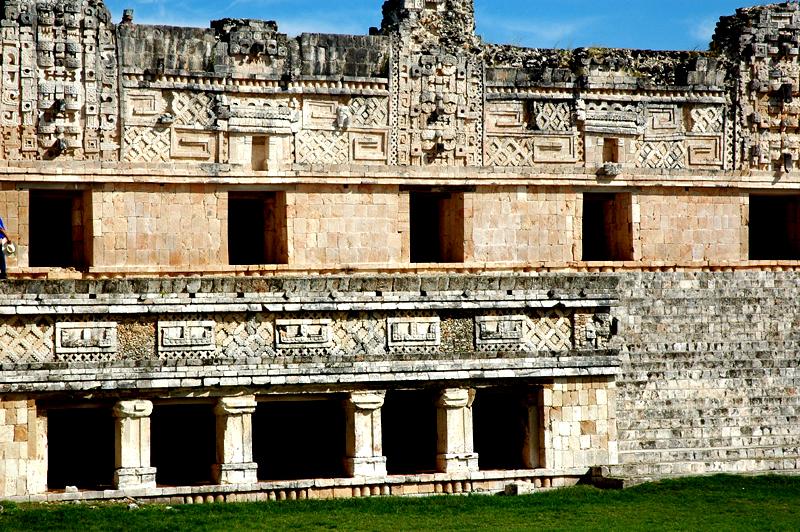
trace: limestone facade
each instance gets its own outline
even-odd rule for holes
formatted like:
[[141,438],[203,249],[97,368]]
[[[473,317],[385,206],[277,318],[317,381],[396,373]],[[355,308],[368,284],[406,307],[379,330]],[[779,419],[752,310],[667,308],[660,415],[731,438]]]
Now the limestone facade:
[[0,287],[0,497],[24,500],[122,499],[132,496],[169,503],[499,491],[520,481],[537,489],[565,486],[599,473],[631,480],[707,472],[794,471],[798,465],[795,305],[800,259],[800,110],[800,9],[795,2],[743,9],[721,20],[709,52],[586,49],[543,50],[485,43],[475,33],[473,0],[386,0],[382,25],[364,36],[282,34],[274,22],[233,19],[214,20],[207,29],[139,25],[130,12],[116,25],[101,1],[3,1],[0,88],[0,212],[18,247],[8,261],[12,279]]

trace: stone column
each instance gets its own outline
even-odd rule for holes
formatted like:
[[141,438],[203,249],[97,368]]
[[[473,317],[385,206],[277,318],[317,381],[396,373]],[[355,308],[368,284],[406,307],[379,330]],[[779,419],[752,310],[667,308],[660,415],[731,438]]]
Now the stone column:
[[117,402],[113,410],[115,421],[115,467],[114,484],[119,489],[142,488],[156,487],[156,469],[150,466],[151,446],[150,419],[153,408],[152,402],[145,400],[129,400]]
[[216,429],[217,439],[216,447],[217,451],[217,462],[214,467],[214,479],[220,484],[244,484],[257,482],[257,464],[253,462],[252,441],[252,415],[255,411],[256,405],[255,396],[243,396],[239,397],[226,397],[219,399],[215,410],[217,417]]
[[347,472],[352,476],[378,477],[387,475],[386,459],[383,455],[382,446],[381,410],[384,403],[385,392],[353,392],[347,401],[346,406],[347,433],[346,438],[346,450],[347,454],[346,463]]
[[542,438],[543,438],[541,406],[543,402],[542,397],[543,393],[541,389],[530,393],[527,398],[528,420],[526,428],[526,432],[524,450],[524,459],[525,467],[529,469],[533,469],[544,467],[544,461],[542,455]]
[[474,451],[473,436],[472,406],[476,392],[471,389],[447,389],[442,392],[438,402],[437,417],[438,441],[437,467],[440,472],[450,473],[455,472],[479,471],[478,456]]

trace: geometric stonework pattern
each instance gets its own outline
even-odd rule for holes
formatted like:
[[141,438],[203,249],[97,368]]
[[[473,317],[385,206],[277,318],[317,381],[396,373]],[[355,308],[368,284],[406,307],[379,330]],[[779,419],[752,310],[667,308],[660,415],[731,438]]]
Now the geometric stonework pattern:
[[532,139],[524,137],[487,137],[487,145],[486,162],[488,166],[507,167],[517,167],[530,166],[534,165],[533,156]]
[[687,150],[683,143],[679,141],[663,140],[665,141],[650,141],[641,143],[638,152],[637,164],[639,168],[664,169],[668,169],[672,170],[686,168],[686,162]]
[[352,125],[359,127],[387,127],[389,114],[388,107],[388,98],[370,97],[353,97],[350,102],[350,110]]
[[567,351],[573,348],[573,320],[571,312],[556,309],[537,312],[530,315],[502,315],[496,314],[480,316],[475,318],[475,340],[476,348],[480,351],[518,351],[530,353],[544,351]]
[[572,128],[572,110],[570,104],[567,102],[534,101],[532,114],[536,131],[559,132],[570,131]]
[[374,314],[360,313],[356,315],[349,315],[343,314],[334,321],[333,332],[336,348],[332,354],[341,356],[346,355],[352,356],[383,355],[387,354],[385,321]]
[[203,92],[173,92],[172,97],[171,108],[177,125],[192,126],[200,126],[203,128],[208,128],[214,124],[216,118],[213,112],[213,101],[212,97]]
[[236,359],[270,357],[275,357],[276,353],[274,346],[275,341],[274,324],[265,314],[226,314],[216,316],[216,326],[215,330],[216,344],[221,358]]
[[215,322],[211,321],[158,321],[157,345],[159,358],[163,360],[188,359],[207,359],[216,357],[215,330]]
[[296,136],[296,159],[298,164],[346,164],[349,159],[349,138],[347,134],[335,131],[316,131],[302,130]]
[[156,129],[149,127],[126,127],[124,131],[124,136],[123,140],[124,148],[123,162],[142,162],[146,163],[157,162],[168,162],[170,158],[171,141],[170,130],[166,128],[160,129]]
[[691,125],[691,132],[696,133],[718,133],[723,131],[723,108],[719,106],[707,105],[696,105],[690,109]]
[[79,322],[73,323],[57,322],[56,327],[55,354],[56,360],[62,362],[107,362],[116,360],[118,356],[118,343],[117,322]]
[[19,316],[5,318],[0,324],[0,346],[2,346],[0,353],[0,362],[5,363],[17,364],[38,363],[52,361],[54,354],[54,321],[48,317],[38,317],[30,321]]

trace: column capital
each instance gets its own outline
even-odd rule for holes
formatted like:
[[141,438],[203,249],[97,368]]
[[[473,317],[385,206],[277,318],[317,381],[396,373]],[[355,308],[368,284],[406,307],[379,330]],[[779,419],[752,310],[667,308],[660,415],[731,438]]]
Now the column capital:
[[358,391],[350,393],[349,401],[356,409],[363,410],[377,410],[383,406],[385,398],[385,391]]
[[443,390],[439,398],[438,406],[445,408],[468,408],[472,406],[475,396],[475,390],[467,388],[451,388]]
[[218,415],[241,415],[254,413],[257,403],[254,395],[246,395],[248,396],[225,397],[220,398],[216,406],[215,411]]
[[126,400],[117,402],[113,409],[113,415],[117,418],[133,418],[131,419],[148,417],[152,414],[153,408],[153,403],[148,400]]

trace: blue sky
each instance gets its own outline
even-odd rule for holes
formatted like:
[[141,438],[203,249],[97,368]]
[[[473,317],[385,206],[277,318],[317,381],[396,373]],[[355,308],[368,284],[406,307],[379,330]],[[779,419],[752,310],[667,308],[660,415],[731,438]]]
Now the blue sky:
[[[632,48],[706,50],[719,16],[733,14],[738,7],[773,2],[761,0],[587,0],[475,0],[479,33],[487,42],[515,44],[520,46],[573,48],[583,46],[628,47]],[[365,34],[369,27],[380,25],[382,0],[105,0],[116,21],[120,21],[123,8],[134,8],[136,22],[144,24],[164,24],[208,27],[209,20],[229,17],[277,20],[280,31],[294,35],[304,32],[343,33]]]

